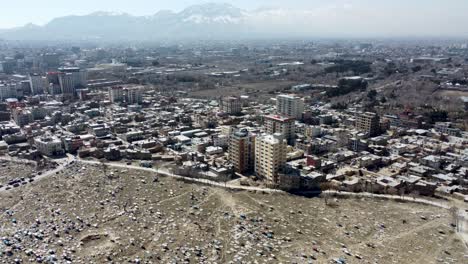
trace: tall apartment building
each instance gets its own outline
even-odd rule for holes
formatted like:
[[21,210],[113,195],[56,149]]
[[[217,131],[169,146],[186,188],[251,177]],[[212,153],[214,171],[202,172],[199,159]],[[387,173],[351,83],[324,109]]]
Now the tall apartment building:
[[109,88],[109,100],[113,103],[121,102],[125,101],[125,95],[124,88],[122,87],[117,86]]
[[266,131],[268,134],[272,134],[279,133],[291,144],[294,141],[295,137],[295,122],[294,118],[278,115],[269,115],[264,117]]
[[46,79],[41,76],[42,75],[36,74],[30,74],[29,77],[31,92],[32,95],[36,95],[43,94],[45,90],[46,86]]
[[358,130],[366,133],[371,137],[379,135],[380,131],[380,118],[378,114],[370,112],[366,112],[364,113],[358,114],[356,118],[356,127]]
[[61,89],[61,93],[64,94],[75,94],[76,90],[76,86],[74,80],[74,79],[71,73],[65,73],[59,75],[59,81]]
[[136,87],[134,88],[130,88],[126,89],[127,97],[127,103],[132,104],[141,104],[142,102],[142,92],[141,88]]
[[221,100],[221,107],[222,111],[228,114],[233,115],[241,113],[242,109],[242,103],[240,98],[236,97],[226,97]]
[[255,150],[255,135],[251,134],[246,130],[241,130],[231,134],[229,141],[229,150],[228,150],[230,162],[234,165],[234,170],[238,173],[243,173],[254,170]]
[[62,74],[58,72],[47,72],[46,77],[47,86],[48,92],[49,94],[54,95],[60,94],[62,93],[62,89],[60,83],[59,76]]
[[64,68],[59,68],[58,77],[61,90],[63,94],[71,94],[76,95],[76,88],[82,88],[87,86],[87,80],[88,74],[86,70],[82,70],[76,67],[62,67]]
[[303,99],[294,95],[290,95],[282,94],[283,95],[278,95],[276,99],[276,103],[277,113],[279,114],[298,119],[302,119],[302,115],[304,111],[304,103]]
[[285,139],[279,134],[272,135],[268,134],[267,135],[263,135],[257,138],[255,142],[255,172],[257,176],[266,180],[272,183],[278,183],[278,174],[284,167],[286,163],[286,158],[287,144]]

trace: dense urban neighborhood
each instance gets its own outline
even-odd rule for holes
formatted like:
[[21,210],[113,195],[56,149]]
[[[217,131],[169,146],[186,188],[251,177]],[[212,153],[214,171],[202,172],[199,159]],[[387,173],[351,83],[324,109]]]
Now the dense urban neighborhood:
[[468,148],[468,47],[464,42],[416,43],[410,40],[398,42],[362,41],[343,41],[212,43],[184,45],[136,45],[129,47],[84,43],[44,45],[0,40],[0,263],[384,263],[463,263],[467,262]]

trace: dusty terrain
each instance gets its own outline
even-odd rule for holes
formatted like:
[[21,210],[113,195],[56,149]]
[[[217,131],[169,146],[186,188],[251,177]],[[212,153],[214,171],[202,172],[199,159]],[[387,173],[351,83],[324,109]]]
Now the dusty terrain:
[[29,263],[34,262],[65,263],[69,261],[75,263],[294,263],[329,263],[341,258],[348,263],[463,263],[464,247],[450,226],[452,218],[449,212],[427,206],[366,199],[328,200],[327,206],[324,199],[248,192],[230,192],[225,190],[184,183],[170,178],[157,177],[149,173],[113,169],[76,163],[61,173],[31,184],[0,194],[0,263]]
[[268,93],[273,93],[277,91],[281,91],[292,86],[297,84],[297,82],[289,81],[284,81],[276,80],[274,81],[267,81],[261,82],[245,83],[228,86],[217,87],[216,89],[202,90],[194,91],[190,93],[190,96],[196,98],[207,98],[216,99],[222,96],[234,96],[247,95],[253,98],[257,101],[267,100],[275,96]]
[[10,181],[15,179],[19,179],[23,178],[28,179],[32,177],[36,174],[34,165],[14,162],[2,160],[0,160],[0,185],[5,185]]

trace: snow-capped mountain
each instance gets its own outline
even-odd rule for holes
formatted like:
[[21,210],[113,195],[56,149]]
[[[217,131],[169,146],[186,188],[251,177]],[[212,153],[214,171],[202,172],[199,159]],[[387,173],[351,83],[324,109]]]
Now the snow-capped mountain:
[[184,10],[178,14],[180,21],[184,22],[200,24],[219,23],[223,23],[227,24],[232,23],[241,23],[246,17],[247,12],[228,4],[205,4],[203,5],[192,6]]
[[[268,26],[270,22],[267,18],[272,18],[282,11],[268,10],[246,11],[229,4],[210,3],[199,5],[191,6],[179,12],[164,10],[158,12],[151,16],[133,16],[126,13],[96,12],[82,16],[67,16],[54,19],[44,26],[29,25],[0,32],[0,38],[16,40],[109,40],[177,40],[192,39],[203,40],[207,39],[224,40],[228,39],[269,37],[275,34],[284,33]],[[266,21],[266,26],[257,25]]]

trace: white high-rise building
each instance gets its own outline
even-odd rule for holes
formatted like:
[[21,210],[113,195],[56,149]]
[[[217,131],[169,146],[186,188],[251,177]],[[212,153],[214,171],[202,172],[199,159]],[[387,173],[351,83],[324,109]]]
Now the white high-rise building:
[[282,95],[278,95],[276,99],[276,101],[277,113],[283,115],[294,118],[298,119],[302,119],[302,115],[304,111],[304,102],[302,98],[294,95],[288,95],[284,94]]
[[286,163],[287,142],[280,134],[270,135],[272,134],[267,134],[256,138],[255,143],[255,172],[257,176],[266,180],[272,183],[278,183],[278,174],[284,167]]

